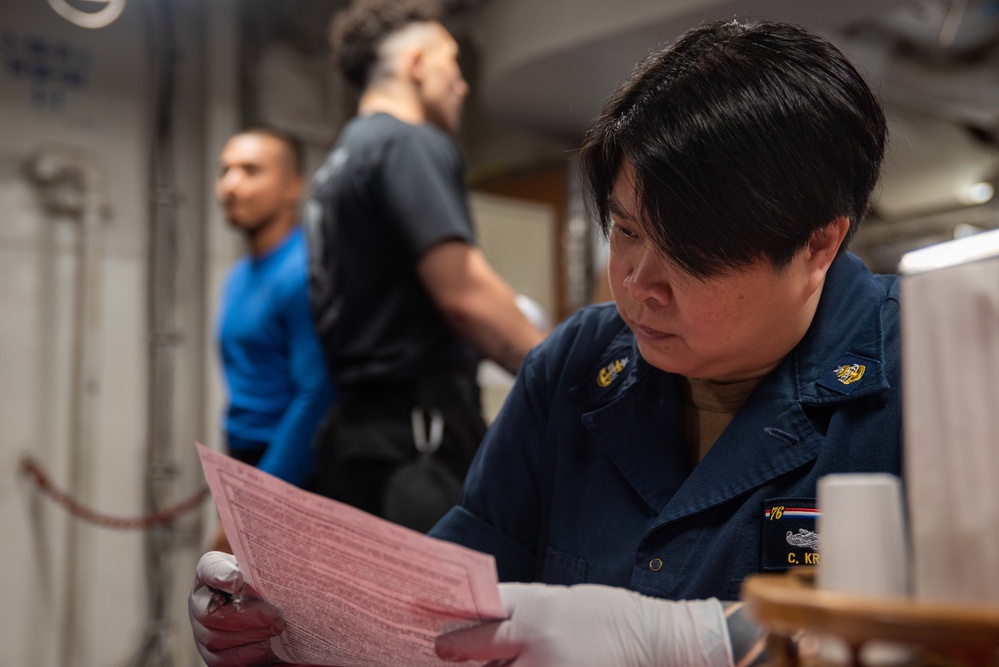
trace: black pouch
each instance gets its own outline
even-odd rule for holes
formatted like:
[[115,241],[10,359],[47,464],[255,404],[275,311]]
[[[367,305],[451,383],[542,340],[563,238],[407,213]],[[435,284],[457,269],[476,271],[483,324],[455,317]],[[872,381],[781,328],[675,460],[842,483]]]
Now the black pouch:
[[426,532],[457,503],[460,497],[461,481],[450,469],[435,457],[443,438],[443,417],[439,411],[430,409],[431,423],[428,437],[424,420],[425,410],[416,407],[412,412],[412,425],[414,441],[418,455],[412,460],[400,466],[390,477],[385,487],[383,507],[384,518],[421,532]]

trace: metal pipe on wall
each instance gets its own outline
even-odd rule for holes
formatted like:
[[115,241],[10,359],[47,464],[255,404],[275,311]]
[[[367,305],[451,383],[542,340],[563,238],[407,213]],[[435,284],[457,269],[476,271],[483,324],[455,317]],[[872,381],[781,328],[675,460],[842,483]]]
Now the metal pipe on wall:
[[[172,0],[163,0],[149,6],[148,23],[152,52],[153,107],[150,176],[151,206],[147,276],[147,312],[149,356],[148,419],[146,458],[145,509],[147,514],[158,513],[171,503],[178,473],[173,432],[175,356],[180,337],[175,321],[177,250],[177,194],[174,157],[174,116],[173,112],[177,54]],[[146,532],[144,546],[148,592],[148,613],[145,636],[133,661],[134,667],[172,667],[175,663],[172,647],[173,628],[169,617],[168,598],[172,582],[170,568],[176,545],[176,530],[172,524],[156,525]]]
[[[47,148],[38,152],[27,164],[28,175],[40,187],[46,209],[53,213],[71,215],[79,219],[75,292],[69,426],[67,460],[69,492],[77,497],[89,498],[93,472],[85,448],[93,443],[99,411],[102,268],[103,254],[103,224],[107,218],[108,204],[102,168],[94,157],[82,151],[66,148]],[[79,653],[85,637],[79,626],[79,583],[87,576],[81,559],[80,536],[77,522],[71,519],[66,524],[66,532],[64,601],[60,621],[60,648],[63,664],[73,664],[72,656]]]

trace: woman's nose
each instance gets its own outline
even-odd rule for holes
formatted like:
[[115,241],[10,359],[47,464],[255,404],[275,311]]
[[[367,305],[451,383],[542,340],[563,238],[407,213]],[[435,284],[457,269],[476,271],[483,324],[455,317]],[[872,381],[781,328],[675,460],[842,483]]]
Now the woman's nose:
[[668,303],[672,298],[672,290],[662,265],[662,259],[655,253],[648,250],[644,250],[633,265],[632,270],[627,279],[628,287],[632,297],[639,301],[645,301],[651,299],[662,304]]

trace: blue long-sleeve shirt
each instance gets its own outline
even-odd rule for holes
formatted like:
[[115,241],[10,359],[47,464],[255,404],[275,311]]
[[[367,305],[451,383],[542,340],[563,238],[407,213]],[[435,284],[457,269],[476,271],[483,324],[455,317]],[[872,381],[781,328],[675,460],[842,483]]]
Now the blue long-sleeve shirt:
[[229,396],[224,425],[232,449],[247,441],[266,444],[266,451],[258,464],[259,468],[293,484],[301,485],[311,473],[314,463],[313,436],[336,393],[328,377],[323,353],[314,330],[308,298],[308,263],[304,233],[297,227],[278,247],[262,257],[244,257],[231,269],[223,293],[217,327],[219,344]]

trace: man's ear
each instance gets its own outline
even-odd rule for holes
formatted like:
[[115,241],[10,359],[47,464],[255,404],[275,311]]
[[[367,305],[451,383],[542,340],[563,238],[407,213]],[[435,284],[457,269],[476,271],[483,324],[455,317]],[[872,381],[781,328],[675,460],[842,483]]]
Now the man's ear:
[[423,82],[425,75],[425,51],[421,45],[413,44],[406,48],[401,56],[402,70],[406,77],[418,84]]

